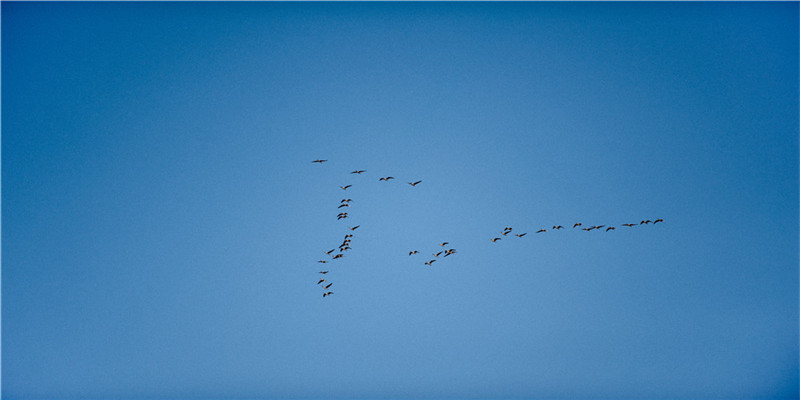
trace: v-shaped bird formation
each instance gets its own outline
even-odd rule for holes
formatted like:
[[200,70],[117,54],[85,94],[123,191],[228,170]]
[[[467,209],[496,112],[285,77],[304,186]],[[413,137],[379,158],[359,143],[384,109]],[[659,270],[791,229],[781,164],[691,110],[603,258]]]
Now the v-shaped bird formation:
[[[445,241],[437,244],[438,246],[432,245],[431,257],[424,257],[425,261],[423,265],[430,267],[436,262],[456,253],[456,249],[449,246],[449,242]],[[353,233],[345,233],[342,243],[338,245],[338,253],[336,248],[322,252],[327,256],[331,256],[329,260],[319,260],[318,263],[326,264],[330,262],[344,258],[344,253],[352,249],[350,245],[354,235]],[[608,232],[616,230],[615,226],[599,225],[591,225],[584,227],[583,222],[577,222],[572,225],[572,229],[565,229],[568,231],[578,229],[588,232],[594,230]],[[318,271],[326,277],[318,280],[317,285],[323,289],[322,298],[331,296],[334,292],[330,290],[333,284],[326,279],[331,270]],[[640,226],[654,225],[665,222],[660,218],[653,220],[648,219],[642,220],[638,223],[624,223],[619,225],[629,228]],[[499,236],[490,238],[491,243],[496,243],[509,235],[515,229],[507,225],[501,232]],[[549,228],[543,227],[536,230],[534,234],[540,234],[565,230],[564,226],[556,224]],[[349,209],[353,200],[348,197],[340,201],[337,209],[345,208]],[[337,221],[349,218],[349,212],[338,212]],[[395,179],[392,175],[378,178],[379,182],[388,182]],[[408,256],[423,255],[418,249],[408,251]],[[523,232],[512,234],[519,239],[524,238],[528,233]],[[355,169],[350,174],[362,175],[366,170]],[[420,184],[422,180],[407,182],[412,188]],[[355,232],[361,225],[356,225],[348,228],[348,232]],[[351,188],[352,183],[338,187],[344,190]],[[321,164],[329,160],[318,159],[311,162]]]

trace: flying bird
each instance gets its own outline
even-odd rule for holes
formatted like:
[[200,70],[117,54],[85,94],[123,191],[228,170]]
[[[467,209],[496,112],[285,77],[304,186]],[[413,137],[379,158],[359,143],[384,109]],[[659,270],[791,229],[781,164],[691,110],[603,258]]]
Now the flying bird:
[[504,237],[505,236],[509,233],[512,231],[511,230],[506,230],[508,231],[504,231],[501,233]]
[[347,185],[345,186],[340,186],[341,189],[345,190],[353,185]]
[[446,245],[450,243],[448,242],[442,242],[444,243],[440,243],[440,246],[444,247]]
[[337,220],[344,219],[342,218],[347,218],[347,214],[345,213],[341,214],[337,217]]
[[337,254],[333,256],[333,259],[337,259],[343,257],[343,255],[341,254]]
[[348,228],[352,231],[356,230],[359,226],[360,228],[360,225],[357,225],[357,226],[350,228]]
[[390,176],[388,177],[384,177],[379,179],[379,181],[387,181],[387,183],[389,179],[395,179],[394,177]]
[[510,231],[513,229],[510,227],[506,227],[505,226],[504,231]]
[[320,274],[326,274],[330,271],[325,270],[327,271],[319,271]]
[[651,220],[644,220],[640,222],[640,226],[642,224],[648,224],[652,222]]
[[318,263],[327,263],[327,261],[323,260],[319,260]]
[[409,182],[409,184],[413,187],[422,182],[422,180],[417,181],[412,183],[413,182]]
[[413,254],[417,254],[419,252],[416,250],[412,251],[410,251],[409,254],[409,256]]
[[327,160],[318,159],[311,162],[314,163],[320,163],[320,164],[327,161]]
[[322,282],[326,282],[326,279],[320,279],[317,284],[321,284]]
[[663,219],[659,218],[660,219],[656,219],[653,223],[654,224],[659,222],[663,222]]
[[630,227],[636,226],[636,224],[635,224],[626,223],[621,225],[625,226]]
[[367,171],[363,170],[354,170],[356,171],[352,171],[351,174],[360,174]]
[[431,266],[432,264],[432,263],[436,261],[436,259],[433,259],[429,261],[424,264],[427,265]]
[[350,206],[349,203],[344,203],[339,206],[336,208],[348,207]]
[[437,253],[433,253],[431,254],[435,257],[439,257],[442,253],[444,251],[441,251]]
[[573,225],[573,230],[575,227],[582,226],[582,223],[577,223]]
[[342,199],[340,203],[348,203],[353,200],[351,199]]
[[323,293],[323,297],[325,297],[333,294],[333,292],[325,292],[327,293]]
[[456,250],[454,249],[447,249],[449,250],[445,251],[444,257],[445,257],[452,254],[456,253]]
[[520,238],[526,235],[528,233],[523,233],[521,234],[515,234],[515,236],[520,237]]
[[326,252],[325,253],[329,255],[336,249],[332,249]]
[[546,229],[540,229],[540,230],[535,233],[538,233],[546,232]]
[[495,238],[489,240],[493,241],[491,242],[495,242],[502,239],[498,237]]
[[333,283],[329,283],[328,285],[322,286],[326,289],[327,289],[331,286],[332,286]]
[[606,233],[607,232],[611,230],[615,230],[615,227],[609,227],[606,229]]
[[553,226],[553,228],[554,230],[563,229],[563,226],[559,225],[557,226]]

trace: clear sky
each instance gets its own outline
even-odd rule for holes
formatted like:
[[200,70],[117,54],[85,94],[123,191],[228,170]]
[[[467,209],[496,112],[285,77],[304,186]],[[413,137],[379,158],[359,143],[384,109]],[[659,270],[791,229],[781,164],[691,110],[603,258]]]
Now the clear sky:
[[[3,399],[262,398],[798,398],[798,3],[156,3],[3,2],[2,7],[2,395]],[[338,246],[349,232],[355,235],[339,260],[323,253]],[[457,252],[426,266],[433,253],[449,248]]]

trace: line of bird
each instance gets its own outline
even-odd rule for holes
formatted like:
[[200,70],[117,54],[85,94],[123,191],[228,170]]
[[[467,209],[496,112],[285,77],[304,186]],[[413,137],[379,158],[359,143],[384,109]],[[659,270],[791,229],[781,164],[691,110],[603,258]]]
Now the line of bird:
[[[577,223],[573,224],[572,229],[580,227],[584,231],[601,230],[605,227],[605,233],[616,229],[616,227],[603,225],[592,225],[584,228],[582,222]],[[651,223],[654,225],[660,222],[664,222],[664,220],[660,218],[653,220],[642,220],[639,224],[629,223],[623,223],[622,226],[631,227],[642,225],[646,225]],[[505,227],[501,233],[502,236],[506,236],[513,231],[513,227]],[[551,227],[553,231],[564,229],[564,226],[560,225],[555,225]],[[519,234],[514,234],[516,237],[521,238],[528,234],[527,232]],[[495,237],[490,240],[494,243],[503,239],[500,237]],[[548,231],[547,229],[543,228],[534,233],[544,233]]]
[[[351,250],[350,244],[353,237],[353,233],[347,233],[344,238],[343,242],[338,246],[339,252],[334,254],[335,248],[328,251],[323,251],[327,255],[331,255],[331,260],[319,260],[318,263],[326,264],[331,261],[343,258],[345,251]],[[327,277],[330,270],[325,270],[318,272],[326,277],[318,279],[317,285],[323,288],[323,297],[327,297],[335,293],[329,289],[334,284],[328,281]],[[345,198],[340,201],[337,209],[345,208],[349,210],[350,204],[353,200],[349,198]],[[350,217],[349,213],[345,211],[341,211],[337,216],[337,221]],[[392,176],[387,176],[379,178],[379,181],[387,182],[396,178]],[[349,173],[351,174],[362,175],[366,170],[357,169]],[[411,186],[414,187],[421,183],[422,179],[407,183]],[[345,191],[353,186],[351,183],[343,186],[338,187]],[[455,253],[455,249],[449,249],[444,252],[446,256]],[[317,159],[311,162],[321,164],[328,161],[324,159]],[[347,228],[352,232],[359,228],[359,225]],[[435,260],[425,263],[427,265],[431,265]],[[433,254],[437,257],[443,253],[441,251],[437,254]]]

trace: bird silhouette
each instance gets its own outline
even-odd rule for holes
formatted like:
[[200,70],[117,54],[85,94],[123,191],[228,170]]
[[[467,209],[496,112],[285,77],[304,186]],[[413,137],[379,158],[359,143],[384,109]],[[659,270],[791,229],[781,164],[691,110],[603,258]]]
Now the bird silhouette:
[[356,227],[348,228],[352,231],[356,230],[359,226],[360,228],[360,225],[359,225],[354,226]]
[[323,297],[329,296],[333,294],[333,292],[325,292],[327,293],[323,293]]
[[437,253],[433,253],[431,254],[435,257],[439,257],[442,253],[444,251],[440,251]]
[[330,271],[325,270],[327,271],[319,271],[320,274],[326,274]]
[[320,164],[329,160],[318,159],[313,161],[311,162],[314,163],[320,163]]
[[351,199],[342,199],[340,203],[348,203],[353,200]]
[[659,218],[660,219],[657,219],[652,223],[655,224],[659,222],[663,222],[663,219]]
[[498,237],[495,238],[489,240],[493,241],[491,242],[495,242],[502,239]]
[[521,234],[515,234],[515,236],[520,237],[520,238],[526,235],[528,233],[523,233]]
[[651,220],[644,220],[640,222],[640,226],[642,224],[648,224],[652,222]]
[[383,177],[378,180],[381,181],[387,181],[391,179],[395,179],[394,177],[390,176],[386,177]]
[[440,246],[444,247],[446,245],[450,243],[448,242],[442,242],[444,243],[440,243]]
[[328,285],[322,286],[326,289],[327,289],[331,288],[329,287],[332,286],[333,283],[329,283]]
[[573,226],[573,230],[575,227],[582,226],[582,223],[578,222],[580,223],[575,223]]
[[636,226],[636,224],[635,224],[626,223],[621,225],[625,226],[630,227]]
[[613,227],[609,227],[606,229],[606,233],[607,232],[611,230],[615,230],[615,227],[611,226]]
[[350,206],[349,203],[344,203],[339,206],[336,208],[348,207]]
[[319,260],[318,263],[327,263],[327,261],[323,260]]
[[329,255],[336,249],[332,249],[326,252],[325,253]]
[[367,171],[363,170],[354,170],[356,171],[352,171],[351,174],[360,174]]
[[504,236],[508,236],[506,235],[512,231],[510,230],[506,230],[508,231],[503,231],[501,234]]
[[456,253],[456,250],[454,249],[449,249],[445,251],[444,257],[445,257],[452,254]]
[[412,183],[413,182],[409,182],[409,184],[413,187],[422,182],[422,180],[417,181]]
[[333,260],[334,259],[342,258],[344,256],[341,254],[337,254],[333,256]]
[[320,284],[323,282],[326,282],[326,279],[320,279],[317,284],[319,285]]
[[553,226],[553,228],[554,230],[563,229],[563,226],[559,225],[557,226]]
[[431,266],[432,264],[432,263],[436,261],[436,259],[433,259],[429,261],[424,264],[427,265]]
[[347,185],[345,186],[340,186],[340,189],[341,187],[344,191],[345,190],[353,185]]
[[417,254],[419,252],[416,250],[412,251],[410,251],[409,254],[409,256],[413,254]]
[[537,233],[547,232],[546,231],[546,229],[541,229],[536,232]]

